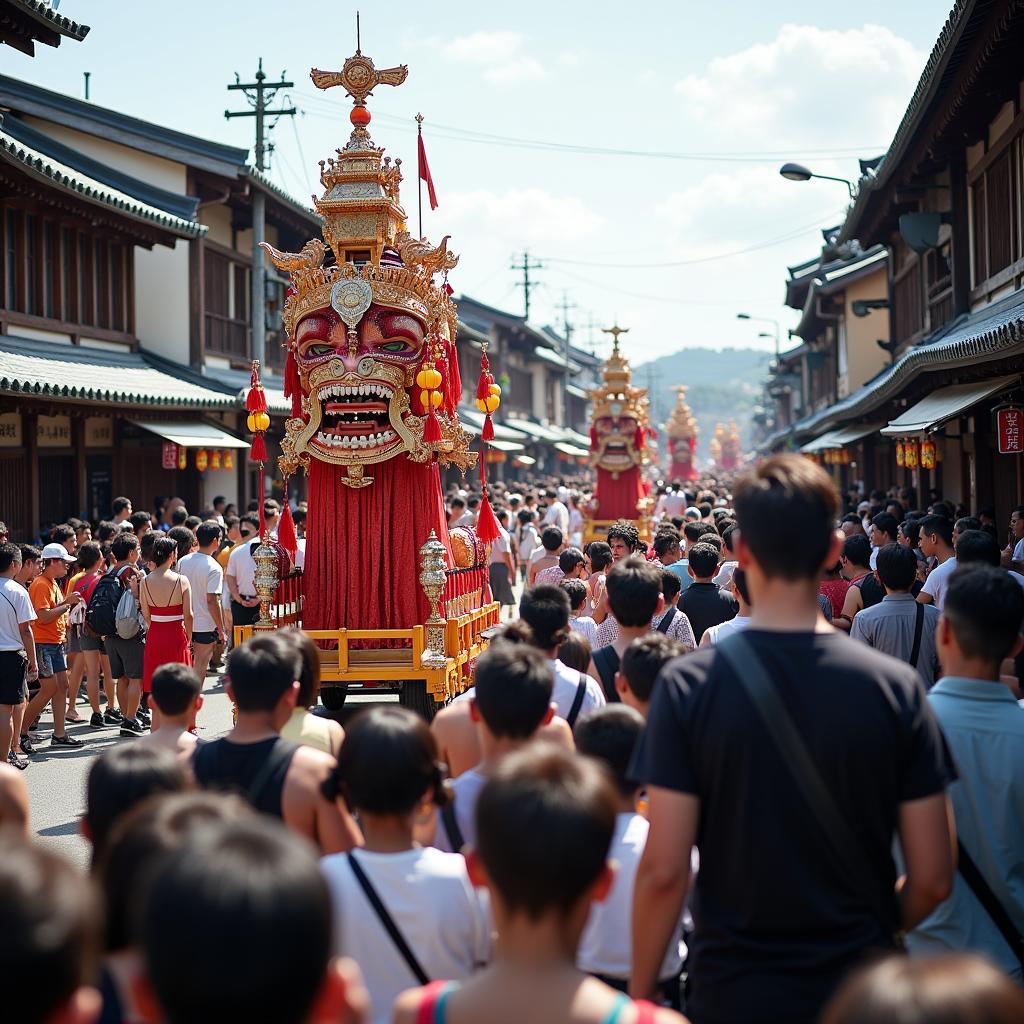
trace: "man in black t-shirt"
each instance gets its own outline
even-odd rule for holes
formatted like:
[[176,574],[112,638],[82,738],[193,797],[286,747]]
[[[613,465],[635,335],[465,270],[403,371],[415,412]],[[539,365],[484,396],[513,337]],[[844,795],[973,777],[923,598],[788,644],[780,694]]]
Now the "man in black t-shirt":
[[719,551],[710,544],[700,542],[689,549],[689,574],[693,581],[679,599],[678,608],[689,618],[694,634],[695,642],[699,645],[705,630],[710,627],[732,619],[738,614],[738,602],[733,595],[721,589],[713,580],[719,565]]
[[[735,549],[751,594],[752,622],[744,637],[776,690],[833,801],[858,842],[851,855],[864,867],[864,890],[842,867],[767,727],[720,648],[712,647],[670,662],[661,673],[632,773],[650,794],[650,832],[637,876],[633,916],[633,995],[652,995],[661,961],[688,889],[691,845],[700,848],[700,868],[692,904],[696,928],[690,951],[688,1014],[695,1024],[812,1024],[842,975],[874,952],[893,947],[893,933],[921,921],[952,888],[953,858],[945,789],[956,772],[915,670],[851,640],[820,621],[816,589],[824,566],[837,562],[844,535],[834,530],[839,500],[825,472],[797,455],[769,459],[736,486],[734,502],[741,530]],[[890,846],[898,833],[908,871],[899,884]]]

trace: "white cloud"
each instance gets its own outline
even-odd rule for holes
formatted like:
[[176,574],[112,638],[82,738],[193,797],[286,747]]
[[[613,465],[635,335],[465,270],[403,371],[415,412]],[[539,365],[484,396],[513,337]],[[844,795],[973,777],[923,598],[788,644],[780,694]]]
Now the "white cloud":
[[532,57],[521,57],[507,62],[498,64],[486,72],[485,77],[492,82],[504,84],[521,81],[542,79],[545,75],[545,70],[539,61]]
[[[593,235],[604,225],[604,219],[576,196],[555,196],[541,188],[509,189],[501,194],[482,189],[445,196],[446,232],[451,224],[453,236],[486,236],[490,242],[499,242],[507,248],[544,244],[564,246],[576,240]],[[458,230],[464,224],[465,232]]]
[[487,67],[483,77],[497,84],[506,84],[545,78],[545,69],[538,59],[521,52],[525,38],[522,33],[511,31],[478,31],[465,36],[457,37],[443,47],[442,54],[449,60]]

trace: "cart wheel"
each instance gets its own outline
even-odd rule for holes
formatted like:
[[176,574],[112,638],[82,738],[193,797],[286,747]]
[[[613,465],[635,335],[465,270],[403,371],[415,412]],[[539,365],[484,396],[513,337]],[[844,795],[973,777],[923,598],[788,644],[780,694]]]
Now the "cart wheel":
[[347,696],[347,685],[331,685],[329,686],[321,686],[319,695],[321,704],[329,711],[339,711],[344,707]]
[[399,692],[399,701],[400,705],[417,713],[429,723],[442,705],[438,704],[427,690],[425,681],[420,680],[402,681]]

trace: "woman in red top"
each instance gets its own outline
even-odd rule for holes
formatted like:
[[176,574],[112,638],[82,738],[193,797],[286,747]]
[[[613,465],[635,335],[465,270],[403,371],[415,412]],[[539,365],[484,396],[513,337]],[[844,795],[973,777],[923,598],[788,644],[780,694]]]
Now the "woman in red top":
[[829,599],[832,608],[833,620],[841,617],[847,592],[850,586],[850,582],[840,576],[841,564],[837,564],[827,571],[819,586],[819,593]]
[[[86,680],[87,692],[92,712],[90,724],[93,728],[103,727],[104,722],[99,703],[100,658],[104,651],[102,638],[92,636],[85,624],[85,613],[93,591],[105,568],[101,547],[98,543],[90,541],[82,544],[77,553],[80,572],[70,579],[69,591],[81,594],[82,602],[71,614],[69,624],[69,637],[77,651],[69,656],[69,706],[73,710],[83,676]],[[108,712],[112,712],[116,705],[113,697],[114,683],[107,671]],[[68,720],[75,721],[80,719],[69,711]]]

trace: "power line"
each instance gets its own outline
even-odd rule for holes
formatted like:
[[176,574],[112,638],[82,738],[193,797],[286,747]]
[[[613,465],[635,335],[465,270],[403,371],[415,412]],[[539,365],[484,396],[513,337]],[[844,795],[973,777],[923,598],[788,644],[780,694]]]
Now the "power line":
[[523,280],[516,285],[524,290],[524,311],[525,319],[529,321],[530,309],[530,290],[537,287],[537,282],[530,279],[530,270],[543,269],[543,264],[539,261],[531,260],[526,249],[522,254],[522,261],[518,264],[513,262],[510,269],[523,272]]

